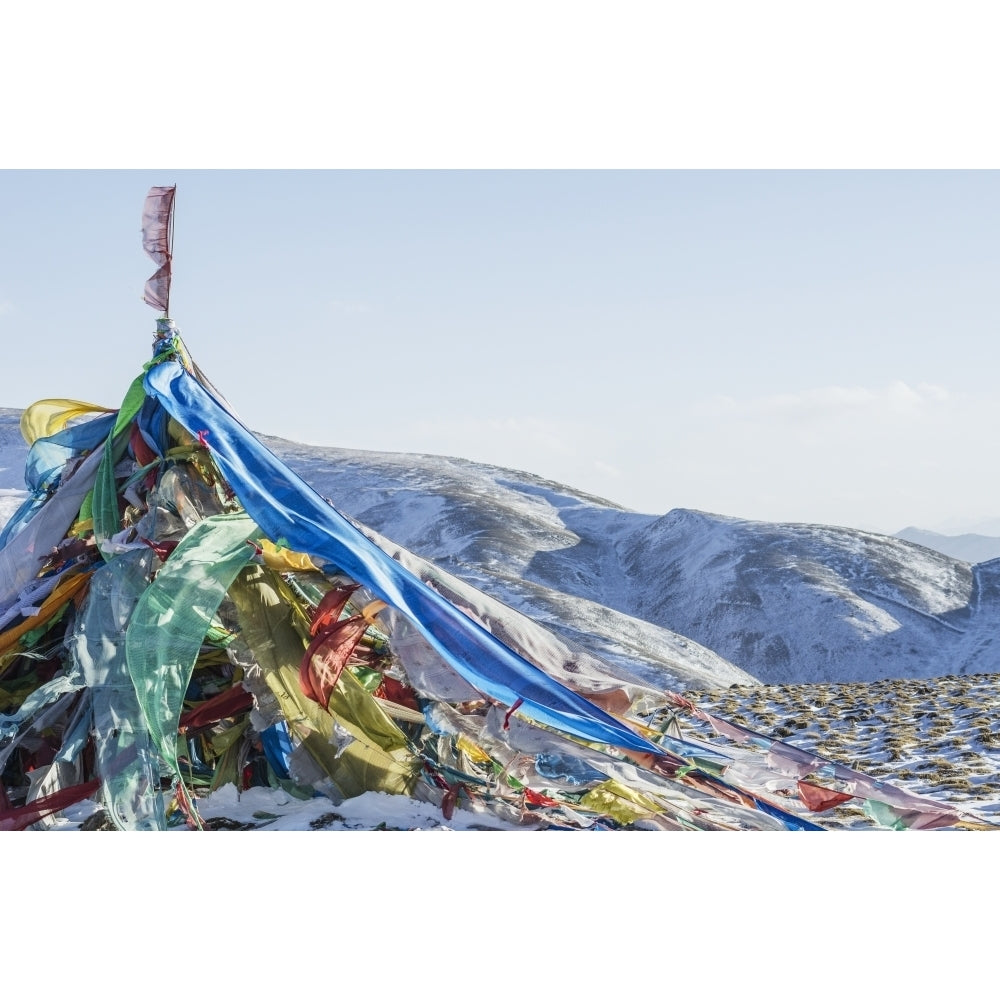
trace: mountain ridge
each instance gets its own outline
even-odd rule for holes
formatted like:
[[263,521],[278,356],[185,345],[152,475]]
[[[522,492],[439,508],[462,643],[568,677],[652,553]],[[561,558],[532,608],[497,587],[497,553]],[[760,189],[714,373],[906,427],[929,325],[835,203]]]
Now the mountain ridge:
[[[579,600],[607,608],[626,620],[662,630],[648,638],[671,636],[671,649],[706,650],[762,683],[841,682],[1000,670],[1000,650],[994,653],[991,635],[1000,616],[994,572],[896,537],[827,525],[773,524],[676,507],[662,516],[641,514],[539,477],[459,459],[318,449],[261,436],[306,481],[322,479],[323,491],[340,509],[527,614],[558,612],[555,626],[602,656],[614,642],[613,630],[604,626],[599,651],[595,615],[583,616]],[[646,647],[629,655],[654,662],[665,652]],[[337,476],[321,473],[316,460],[335,462]]]

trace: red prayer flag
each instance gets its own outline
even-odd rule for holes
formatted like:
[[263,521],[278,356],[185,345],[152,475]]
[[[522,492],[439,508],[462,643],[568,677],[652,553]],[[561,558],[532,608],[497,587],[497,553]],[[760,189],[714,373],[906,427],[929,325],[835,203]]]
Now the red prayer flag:
[[416,697],[416,691],[412,688],[391,677],[384,676],[378,689],[374,692],[374,696],[420,712],[420,707]]
[[169,296],[171,276],[172,246],[172,215],[176,186],[164,187],[152,187],[147,194],[142,215],[142,227],[143,249],[159,267],[146,283],[143,297],[145,302],[167,315],[169,311]]
[[351,595],[360,588],[360,584],[353,584],[334,588],[325,594],[315,612],[310,628],[310,635],[315,637],[320,631],[339,619]]
[[223,691],[181,715],[178,728],[182,734],[210,726],[226,718],[231,718],[250,710],[253,706],[253,695],[240,684]]
[[300,665],[299,678],[301,691],[308,697],[326,708],[340,675],[368,627],[368,621],[360,614],[334,623],[319,633],[306,650]]
[[100,781],[95,779],[79,785],[63,788],[41,797],[20,807],[0,809],[0,831],[15,831],[24,830],[46,816],[59,812],[74,804],[87,798],[100,788]]
[[847,801],[854,797],[850,794],[837,791],[800,780],[797,785],[800,798],[809,809],[814,812],[821,812]]

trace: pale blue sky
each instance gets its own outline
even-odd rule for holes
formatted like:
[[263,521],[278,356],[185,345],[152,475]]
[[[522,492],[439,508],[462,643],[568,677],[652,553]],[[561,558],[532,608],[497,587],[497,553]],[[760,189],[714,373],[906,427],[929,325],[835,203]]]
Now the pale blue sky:
[[1000,512],[1000,471],[992,449],[1000,408],[995,389],[1000,311],[1000,175],[996,171],[490,170],[454,171],[22,171],[0,170],[0,325],[8,361],[0,371],[0,405],[23,407],[44,396],[71,396],[115,407],[147,356],[156,314],[140,297],[154,266],[141,249],[139,217],[149,186],[177,183],[171,312],[195,358],[251,428],[305,442],[354,448],[446,454],[528,470],[653,514],[684,506],[743,517],[842,524],[892,532],[909,525],[950,529]]

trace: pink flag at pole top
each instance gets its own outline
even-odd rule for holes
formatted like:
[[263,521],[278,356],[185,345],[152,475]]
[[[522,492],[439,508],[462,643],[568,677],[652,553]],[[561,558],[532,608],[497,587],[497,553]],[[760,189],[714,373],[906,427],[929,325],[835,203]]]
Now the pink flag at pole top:
[[164,187],[153,187],[149,190],[143,207],[142,222],[143,249],[160,268],[146,282],[143,296],[145,303],[168,314],[171,273],[171,229],[173,205],[176,186]]

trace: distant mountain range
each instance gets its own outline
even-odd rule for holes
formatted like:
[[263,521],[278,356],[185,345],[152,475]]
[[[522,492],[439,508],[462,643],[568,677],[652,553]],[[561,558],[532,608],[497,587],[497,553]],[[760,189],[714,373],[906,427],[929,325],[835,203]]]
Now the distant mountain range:
[[[1000,671],[1000,595],[1000,562],[981,561],[983,551],[1000,557],[1000,540],[974,536],[941,536],[911,528],[893,537],[825,525],[767,523],[678,508],[660,517],[632,512],[612,503],[530,474],[440,456],[368,452],[304,445],[260,434],[261,440],[339,510],[598,655],[617,670],[677,690],[751,683],[843,682]],[[0,409],[0,524],[12,514],[23,496],[26,447],[18,431],[19,410]]]
[[910,526],[896,533],[896,537],[916,543],[973,564],[1000,558],[1000,538],[990,535],[971,533],[952,535],[942,534]]

